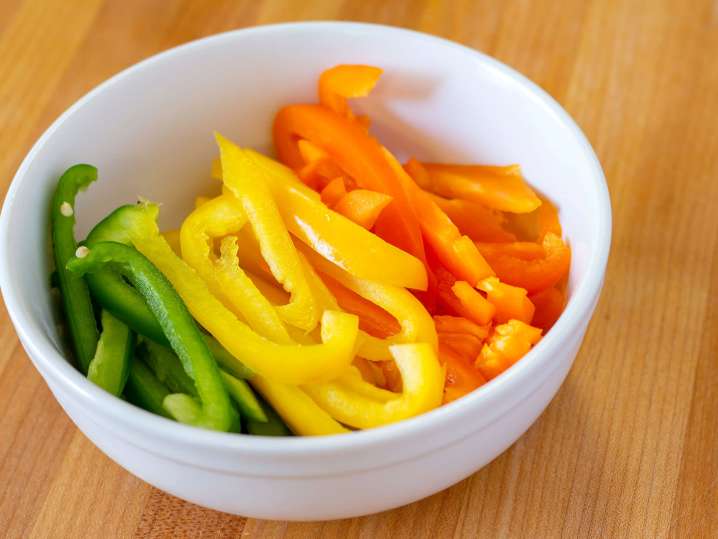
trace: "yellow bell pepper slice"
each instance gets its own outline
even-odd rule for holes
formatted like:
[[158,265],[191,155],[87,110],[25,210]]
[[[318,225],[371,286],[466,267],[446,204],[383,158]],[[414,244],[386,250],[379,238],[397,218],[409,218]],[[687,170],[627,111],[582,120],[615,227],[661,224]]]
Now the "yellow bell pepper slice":
[[[275,308],[259,290],[238,264],[237,259],[238,246],[236,237],[227,235],[237,232],[248,222],[246,215],[237,199],[231,195],[222,195],[214,199],[209,200],[192,212],[183,222],[180,233],[180,238],[184,260],[205,280],[213,294],[219,298],[231,310],[243,317],[250,327],[272,341],[287,344],[292,342]],[[221,242],[219,260],[212,260],[212,240],[226,236]]]
[[[406,289],[379,282],[375,282],[355,277],[322,257],[310,249],[300,247],[300,251],[308,258],[310,262],[319,272],[327,275],[364,298],[378,305],[397,319],[401,328],[400,332],[386,339],[377,339],[371,343],[382,342],[387,346],[394,344],[417,342],[428,343],[435,351],[438,346],[438,340],[433,319],[421,302]],[[362,336],[360,340],[369,340]],[[371,360],[371,357],[361,356]]]
[[290,169],[271,159],[249,149],[235,148],[248,159],[242,161],[242,169],[237,171],[255,183],[266,183],[270,190],[289,231],[324,257],[341,267],[351,274],[361,278],[413,289],[427,290],[427,275],[425,267],[419,259],[392,245],[340,214],[330,210],[322,203],[318,194],[300,181]]
[[263,178],[266,174],[239,148],[217,133],[216,137],[220,150],[224,184],[238,199],[257,237],[263,257],[277,280],[290,294],[290,303],[277,307],[278,314],[285,322],[306,331],[310,331],[316,327],[320,314],[318,306],[305,277],[300,260],[271,193]]
[[[402,376],[403,390],[401,395],[387,400],[373,398],[371,394],[373,386],[364,381],[366,392],[358,391],[353,387],[345,385],[341,379],[325,383],[302,386],[308,395],[333,417],[346,425],[363,429],[376,427],[392,423],[421,414],[439,406],[442,402],[444,379],[444,372],[432,347],[424,342],[411,344],[393,345],[390,349]],[[361,381],[355,380],[355,384],[361,385]]]
[[204,280],[186,263],[178,257],[160,234],[156,224],[157,207],[149,204],[138,205],[138,222],[128,232],[133,245],[153,263],[173,285],[194,317],[206,329],[233,355],[258,374],[272,381],[296,385],[320,381],[329,380],[341,374],[353,360],[358,330],[357,316],[335,311],[325,311],[322,317],[321,328],[322,343],[308,346],[276,344],[257,334],[228,309],[212,294]]
[[329,435],[351,432],[341,425],[319,406],[299,387],[271,382],[260,376],[255,375],[251,381],[253,385],[273,407],[293,432],[303,436]]

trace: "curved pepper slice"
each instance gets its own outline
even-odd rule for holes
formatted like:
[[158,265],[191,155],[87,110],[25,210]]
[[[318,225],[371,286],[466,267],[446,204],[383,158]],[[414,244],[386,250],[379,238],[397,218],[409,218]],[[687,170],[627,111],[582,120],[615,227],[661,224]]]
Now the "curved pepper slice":
[[495,327],[494,333],[490,338],[488,343],[484,345],[480,354],[476,361],[476,366],[487,379],[492,379],[512,365],[530,350],[531,346],[538,342],[541,337],[541,329],[529,325],[518,320],[511,320]]
[[81,371],[86,374],[95,353],[99,336],[89,292],[86,282],[66,269],[66,264],[73,256],[77,247],[74,235],[75,216],[74,207],[77,193],[87,188],[97,177],[97,169],[90,165],[78,164],[65,171],[59,180],[51,202],[51,233],[54,259],[57,272],[63,307],[77,361]]
[[352,120],[354,116],[348,105],[347,98],[355,98],[367,96],[375,86],[382,73],[381,69],[373,66],[363,65],[338,65],[324,71],[320,76],[318,84],[319,103]]
[[531,294],[544,290],[553,286],[568,274],[570,267],[570,249],[559,236],[550,232],[545,234],[541,245],[528,243],[529,247],[535,245],[542,255],[537,257],[531,252],[524,256],[516,244],[501,244],[484,247],[479,243],[479,249],[489,262],[499,278],[506,283],[526,289]]
[[275,146],[281,161],[294,170],[300,170],[304,163],[296,142],[298,137],[308,140],[328,153],[344,172],[356,181],[360,187],[391,195],[392,201],[382,213],[376,225],[377,234],[391,243],[425,262],[425,255],[417,213],[403,187],[384,157],[379,143],[369,135],[359,123],[348,119],[321,105],[291,105],[281,109],[275,118],[273,133]]
[[78,250],[77,256],[68,262],[67,268],[80,275],[100,269],[110,264],[118,270],[144,297],[148,306],[160,324],[173,349],[182,361],[185,371],[193,377],[202,405],[190,396],[182,393],[169,395],[164,399],[163,405],[174,417],[183,422],[216,430],[229,431],[238,420],[230,401],[215,361],[203,339],[200,331],[184,304],[162,273],[144,256],[134,249],[121,243],[99,242],[90,249]]
[[341,373],[352,362],[358,329],[357,317],[346,313],[326,311],[322,317],[321,330],[322,344],[306,346],[276,344],[257,334],[225,307],[210,291],[207,285],[195,271],[175,254],[160,234],[155,221],[157,207],[150,204],[142,204],[134,207],[136,214],[135,219],[128,223],[128,233],[132,242],[171,282],[197,321],[213,335],[229,352],[257,373],[270,380],[290,384],[298,384],[330,379]]
[[241,315],[253,329],[273,341],[281,343],[290,343],[290,338],[275,308],[256,287],[237,262],[237,237],[227,237],[221,243],[219,261],[210,259],[212,240],[238,232],[247,222],[246,215],[238,200],[233,195],[222,195],[207,202],[193,211],[183,222],[180,234],[183,258],[207,283],[211,291],[235,312]]
[[349,385],[341,380],[303,386],[308,395],[337,420],[347,425],[358,428],[371,428],[392,423],[415,416],[441,405],[444,382],[444,373],[431,346],[425,342],[390,346],[390,350],[401,373],[403,384],[403,391],[401,395],[391,399],[373,397],[378,388],[354,378]]
[[494,272],[468,236],[462,236],[459,230],[449,218],[432,199],[429,194],[420,189],[396,159],[389,151],[382,147],[383,152],[387,161],[409,193],[418,214],[422,216],[421,223],[422,233],[441,263],[453,274],[459,279],[467,281],[473,286],[481,279],[494,275]]
[[557,287],[552,287],[529,296],[529,298],[535,307],[535,313],[531,323],[535,327],[548,331],[558,319],[563,312],[566,302],[566,298],[564,292]]
[[[240,150],[249,160],[247,168],[256,171],[261,166],[262,174],[255,177],[256,181],[263,181],[268,185],[290,232],[324,257],[356,276],[393,285],[415,289],[425,290],[427,286],[426,269],[420,260],[385,241],[340,214],[328,210],[317,194],[299,181],[292,171],[279,163],[251,150]],[[382,260],[378,265],[375,260]]]
[[435,350],[437,346],[437,339],[435,327],[432,318],[418,299],[405,289],[383,283],[361,279],[352,275],[307,248],[302,250],[311,263],[319,272],[328,276],[364,298],[369,300],[383,309],[395,318],[401,326],[400,332],[384,340],[388,344],[393,344],[411,342],[422,342],[427,343]]
[[527,296],[527,292],[525,289],[503,283],[496,276],[482,280],[477,286],[478,289],[486,292],[488,301],[494,305],[496,309],[494,317],[497,323],[504,323],[511,319],[517,319],[527,324],[531,323],[535,310],[535,308]]
[[493,209],[516,213],[530,213],[541,205],[541,200],[523,179],[520,167],[516,165],[503,166],[463,165],[428,163],[420,163],[428,174],[423,179],[427,183],[424,188],[444,197],[472,200]]
[[280,317],[288,323],[306,331],[311,331],[317,324],[320,313],[304,276],[299,258],[268,186],[262,179],[263,173],[242,150],[217,133],[216,137],[220,150],[224,183],[240,202],[259,242],[263,256],[275,277],[290,294],[290,303],[276,307]]
[[271,382],[261,376],[256,376],[252,379],[252,383],[272,405],[292,431],[300,435],[307,436],[326,435],[346,433],[350,431],[342,426],[312,400],[303,389],[295,386]]

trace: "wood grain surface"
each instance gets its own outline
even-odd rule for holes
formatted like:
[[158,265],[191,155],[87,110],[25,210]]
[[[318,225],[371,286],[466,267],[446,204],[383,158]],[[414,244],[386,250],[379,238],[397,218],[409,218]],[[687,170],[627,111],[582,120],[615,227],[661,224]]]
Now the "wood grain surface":
[[559,537],[718,537],[718,245],[718,1],[678,0],[372,1],[0,0],[0,194],[4,195],[11,178],[32,143],[60,112],[91,88],[119,70],[163,49],[220,31],[280,21],[323,19],[346,19],[399,25],[433,33],[485,51],[523,72],[555,96],[584,129],[604,165],[614,208],[614,239],[605,290],[575,366],[559,394],[536,424],[508,451],[472,477],[435,496],[397,510],[355,520],[303,524],[248,520],[206,510],[161,493],[120,469],[84,438],[60,409],[18,343],[4,307],[0,307],[0,536],[9,537]]

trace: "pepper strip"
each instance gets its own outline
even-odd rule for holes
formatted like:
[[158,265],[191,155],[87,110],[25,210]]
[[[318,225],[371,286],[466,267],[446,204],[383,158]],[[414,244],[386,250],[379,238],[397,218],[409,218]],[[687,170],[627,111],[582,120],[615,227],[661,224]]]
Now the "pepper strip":
[[318,307],[304,276],[299,258],[268,186],[262,179],[263,174],[246,154],[228,140],[217,133],[216,138],[220,151],[224,183],[237,198],[244,210],[258,240],[263,257],[277,280],[290,294],[290,302],[286,305],[276,307],[278,314],[286,322],[306,331],[310,331],[316,327],[320,314]]
[[232,354],[257,373],[273,381],[289,384],[299,384],[331,379],[341,373],[352,361],[359,323],[354,315],[334,311],[325,311],[322,317],[321,330],[322,344],[306,346],[275,344],[257,334],[231,312],[212,294],[203,280],[190,266],[176,256],[159,232],[155,221],[157,206],[149,204],[136,205],[136,218],[128,230],[133,243],[168,279],[176,289],[195,318]]
[[396,334],[382,341],[387,345],[412,342],[426,342],[435,350],[437,346],[437,337],[433,320],[422,304],[409,292],[402,288],[363,279],[353,276],[309,249],[303,247],[301,250],[313,265],[321,274],[325,274],[364,298],[369,300],[382,308],[395,318],[399,323],[402,329]]
[[238,245],[236,237],[229,237],[222,241],[220,248],[221,255],[219,260],[211,261],[211,245],[213,239],[233,234],[242,228],[247,221],[246,215],[238,200],[232,195],[222,195],[207,202],[193,211],[182,223],[180,238],[184,260],[206,281],[211,291],[227,306],[246,320],[249,326],[272,341],[289,344],[290,338],[275,308],[256,287],[237,262]]
[[462,234],[452,221],[441,209],[429,194],[420,189],[414,181],[390,152],[382,146],[382,152],[390,166],[404,186],[410,196],[418,214],[422,216],[420,224],[422,233],[427,242],[432,248],[440,262],[458,279],[467,281],[471,286],[475,286],[480,280],[494,275],[494,271],[481,254],[476,246],[468,236]]
[[[388,284],[425,291],[427,284],[427,272],[421,260],[387,242],[338,213],[329,210],[321,201],[318,194],[299,181],[291,170],[277,162],[249,149],[243,149],[243,154],[250,160],[243,163],[252,166],[243,173],[252,173],[256,181],[266,182],[290,232],[323,256],[352,274],[362,278],[384,282]],[[257,175],[257,169],[262,169],[262,175]],[[375,260],[381,260],[382,264],[376,264]],[[381,215],[388,211],[390,204]]]
[[366,132],[363,126],[340,115],[321,105],[303,105],[286,106],[280,110],[275,118],[273,132],[275,146],[280,160],[294,170],[300,170],[304,162],[297,146],[297,138],[306,139],[326,151],[346,174],[355,180],[360,187],[389,194],[393,201],[385,208],[376,224],[376,233],[390,243],[413,255],[424,263],[425,254],[418,217],[408,194],[384,157],[379,143]]
[[[138,334],[147,337],[160,344],[170,345],[160,325],[139,293],[125,282],[117,273],[109,269],[103,269],[85,277],[93,296],[103,307]],[[122,243],[127,245],[131,244],[128,232],[135,225],[135,221],[142,212],[134,205],[125,205],[114,210],[92,229],[84,243],[90,247],[99,241],[109,241]],[[242,378],[249,378],[253,373],[219,344],[214,337],[203,333],[203,338],[216,360],[227,370],[236,376]]]
[[67,169],[59,179],[53,196],[50,216],[53,253],[66,321],[68,325],[75,354],[80,370],[86,374],[96,349],[99,336],[87,283],[80,277],[69,272],[66,268],[66,264],[74,255],[77,245],[74,236],[75,215],[74,208],[77,193],[86,188],[97,179],[97,169],[90,165],[80,164]]
[[206,345],[199,330],[183,302],[163,275],[148,259],[132,248],[120,243],[99,242],[90,249],[86,249],[66,264],[68,269],[82,275],[112,264],[140,293],[159,322],[174,351],[182,361],[185,371],[193,377],[201,402],[201,406],[190,396],[182,393],[169,395],[164,400],[163,405],[176,419],[190,424],[215,430],[229,431],[237,421],[237,416],[231,405],[214,359]]
[[[425,343],[391,345],[390,350],[401,373],[403,384],[403,391],[400,397],[387,400],[372,398],[368,392],[357,391],[355,386],[348,387],[340,380],[326,383],[303,386],[304,390],[323,408],[333,417],[347,425],[358,428],[372,428],[406,419],[428,411],[440,405],[442,400],[444,380],[444,373],[431,346]],[[365,389],[372,392],[377,389],[366,382],[354,380],[354,384],[370,386]]]
[[338,65],[322,72],[318,82],[318,96],[321,104],[350,119],[355,118],[348,105],[347,98],[355,98],[367,96],[375,86],[382,73],[381,69],[373,66],[363,65]]
[[98,342],[95,354],[88,368],[87,378],[113,395],[120,396],[123,392],[129,373],[135,345],[135,335],[126,325],[111,315],[108,311],[103,309],[101,313],[102,332]]

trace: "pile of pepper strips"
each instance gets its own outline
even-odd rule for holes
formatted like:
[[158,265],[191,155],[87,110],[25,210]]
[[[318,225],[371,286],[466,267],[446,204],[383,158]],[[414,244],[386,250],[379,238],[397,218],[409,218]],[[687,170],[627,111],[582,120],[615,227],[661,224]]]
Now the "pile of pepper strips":
[[[72,168],[61,178],[52,204],[53,243],[60,290],[79,367],[97,384],[149,410],[185,423],[219,430],[260,434],[287,434],[318,435],[379,426],[420,414],[472,391],[520,359],[561,314],[565,301],[565,284],[571,252],[562,240],[556,208],[530,190],[517,166],[442,165],[411,160],[402,167],[391,153],[368,133],[368,119],[353,114],[346,99],[368,95],[382,72],[376,67],[342,65],[325,71],[319,79],[319,105],[292,105],[281,108],[274,122],[274,141],[281,164],[217,135],[221,158],[213,166],[213,176],[222,181],[222,194],[213,198],[197,196],[196,207],[178,231],[161,234],[155,223],[159,207],[146,201],[120,207],[97,225],[77,250],[73,236],[75,194],[96,178],[96,170],[84,164]],[[99,338],[93,301],[100,306],[101,333]]]

